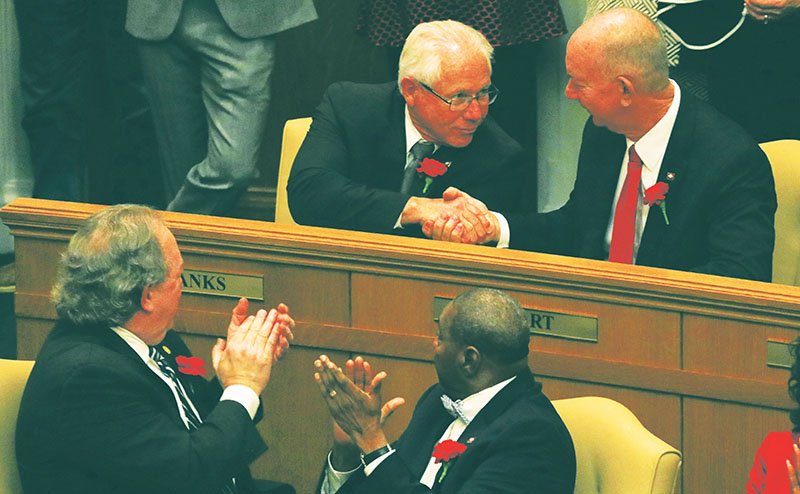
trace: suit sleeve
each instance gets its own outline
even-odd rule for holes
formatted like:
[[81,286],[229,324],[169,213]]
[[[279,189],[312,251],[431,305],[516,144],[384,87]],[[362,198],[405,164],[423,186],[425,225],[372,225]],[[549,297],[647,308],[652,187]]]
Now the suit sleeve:
[[774,181],[770,165],[763,153],[756,146],[745,153],[741,153],[722,173],[729,177],[718,190],[708,191],[713,199],[709,202],[709,226],[706,239],[708,250],[708,263],[689,269],[696,272],[761,281],[771,281],[772,269],[772,257],[775,239],[774,218],[777,205]]
[[[244,407],[232,401],[218,402],[199,429],[190,433],[167,414],[153,397],[150,381],[142,378],[132,379],[129,373],[109,366],[90,364],[77,368],[61,387],[52,416],[58,417],[57,434],[64,436],[54,439],[67,447],[67,455],[82,458],[99,473],[113,472],[119,481],[142,492],[163,493],[218,493],[223,484],[248,464],[259,451],[252,448],[251,436],[258,434]],[[86,403],[101,403],[102,406],[87,408]]]
[[396,233],[393,228],[408,200],[410,195],[368,186],[352,175],[351,152],[347,143],[358,142],[359,136],[347,136],[342,113],[337,106],[341,86],[333,85],[326,92],[321,103],[315,111],[312,124],[294,162],[287,188],[289,205],[293,216],[298,223],[309,225],[389,234]]

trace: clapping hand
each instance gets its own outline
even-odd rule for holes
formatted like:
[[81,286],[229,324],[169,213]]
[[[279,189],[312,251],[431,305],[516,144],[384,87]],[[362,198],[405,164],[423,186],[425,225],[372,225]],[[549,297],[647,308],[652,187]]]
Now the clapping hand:
[[289,342],[293,337],[292,331],[294,321],[289,314],[288,307],[280,303],[278,308],[268,311],[261,309],[254,315],[246,316],[249,305],[247,299],[242,298],[233,309],[226,340],[218,339],[212,350],[212,364],[223,386],[241,384],[249,387],[259,395],[269,382],[272,366],[288,349]]
[[383,423],[396,409],[406,403],[403,398],[394,398],[385,403],[381,401],[381,386],[388,373],[382,371],[374,376],[370,364],[360,356],[346,362],[344,370],[338,367],[325,355],[321,355],[314,363],[316,372],[314,376],[334,421],[334,445],[332,460],[336,469],[349,470],[358,465],[358,451],[369,452],[384,446],[388,443],[382,428]]

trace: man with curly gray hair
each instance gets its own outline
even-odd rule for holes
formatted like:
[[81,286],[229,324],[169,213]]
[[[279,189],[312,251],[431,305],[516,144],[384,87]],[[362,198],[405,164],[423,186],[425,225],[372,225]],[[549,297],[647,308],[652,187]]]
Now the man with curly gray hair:
[[72,492],[79,493],[204,492],[243,493],[254,492],[247,465],[267,448],[254,425],[261,415],[259,396],[269,381],[272,365],[287,347],[294,323],[285,305],[247,317],[248,301],[242,298],[233,310],[226,340],[218,339],[210,357],[217,377],[209,382],[202,378],[204,365],[170,329],[181,298],[183,261],[174,237],[156,211],[140,206],[119,204],[96,213],[80,226],[63,255],[53,293],[59,320],[43,346],[26,387],[19,414],[16,438],[20,475],[26,493]]

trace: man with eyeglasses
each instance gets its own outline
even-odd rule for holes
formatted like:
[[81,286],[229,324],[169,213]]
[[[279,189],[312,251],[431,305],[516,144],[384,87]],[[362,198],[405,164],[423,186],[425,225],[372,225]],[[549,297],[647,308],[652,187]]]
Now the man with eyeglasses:
[[[302,224],[398,235],[421,236],[420,224],[442,217],[459,217],[463,236],[481,244],[490,236],[508,234],[506,225],[495,226],[488,215],[490,209],[501,218],[509,211],[527,206],[525,183],[530,171],[522,147],[499,127],[488,115],[489,107],[499,93],[491,82],[493,48],[482,34],[468,26],[451,20],[419,24],[408,36],[399,61],[398,83],[377,84],[335,83],[329,87],[314,114],[310,130],[295,160],[287,188],[290,209],[295,220]],[[466,195],[449,187],[456,187],[479,200],[467,202]]]

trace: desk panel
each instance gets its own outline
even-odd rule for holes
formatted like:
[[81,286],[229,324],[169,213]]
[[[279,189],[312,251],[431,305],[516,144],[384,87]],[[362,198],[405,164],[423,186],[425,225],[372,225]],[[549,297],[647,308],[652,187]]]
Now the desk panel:
[[[530,366],[543,382],[545,391],[552,399],[591,394],[613,398],[628,406],[648,428],[684,453],[683,493],[741,491],[756,448],[767,431],[790,428],[786,411],[793,406],[786,394],[786,370],[765,366],[767,338],[790,341],[800,334],[800,288],[572,258],[361,233],[173,213],[163,213],[183,252],[186,269],[263,278],[263,302],[252,301],[253,308],[285,301],[297,319],[296,338],[287,358],[278,364],[263,398],[267,413],[260,429],[270,444],[270,450],[253,464],[255,474],[290,482],[303,494],[312,490],[330,442],[330,424],[312,377],[312,360],[324,352],[340,362],[355,353],[367,354],[376,367],[390,372],[383,397],[404,396],[408,402],[387,425],[393,437],[403,430],[418,397],[435,379],[430,348],[436,331],[434,297],[451,298],[471,287],[486,286],[510,291],[526,307],[554,313],[583,315],[598,319],[597,342],[577,341],[538,335],[532,338]],[[78,223],[101,206],[20,199],[0,210],[0,216],[16,236],[18,284],[17,303],[19,357],[33,358],[56,317],[48,296],[58,257]],[[206,359],[214,339],[224,335],[234,299],[194,293],[184,295],[175,324],[196,354]]]

